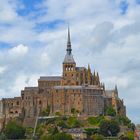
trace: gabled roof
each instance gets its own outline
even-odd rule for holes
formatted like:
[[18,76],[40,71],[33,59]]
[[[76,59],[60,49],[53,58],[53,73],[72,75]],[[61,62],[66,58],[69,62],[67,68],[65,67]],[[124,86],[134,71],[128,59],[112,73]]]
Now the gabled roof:
[[39,80],[37,81],[59,81],[63,78],[60,76],[41,76]]

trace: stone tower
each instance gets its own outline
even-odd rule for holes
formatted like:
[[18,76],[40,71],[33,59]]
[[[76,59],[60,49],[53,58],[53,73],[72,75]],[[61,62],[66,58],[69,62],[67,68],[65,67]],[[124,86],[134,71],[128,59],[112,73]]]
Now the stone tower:
[[68,33],[67,46],[66,53],[63,63],[63,74],[62,85],[75,85],[77,84],[76,79],[76,64],[72,54],[71,42],[70,35],[70,31],[68,27]]

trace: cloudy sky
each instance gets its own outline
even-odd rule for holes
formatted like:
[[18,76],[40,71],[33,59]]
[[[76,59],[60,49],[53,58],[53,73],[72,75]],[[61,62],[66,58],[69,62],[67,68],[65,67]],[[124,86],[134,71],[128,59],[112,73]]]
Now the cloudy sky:
[[20,90],[27,86],[37,86],[37,79],[42,75],[61,75],[62,71],[62,62],[64,58],[67,38],[67,26],[70,25],[73,54],[78,66],[86,66],[90,63],[92,70],[96,69],[100,73],[100,77],[108,89],[113,89],[116,83],[118,86],[119,96],[124,99],[124,102],[127,108],[127,115],[136,123],[140,123],[140,55],[140,0],[65,0],[0,0],[0,98],[9,97],[20,96]]

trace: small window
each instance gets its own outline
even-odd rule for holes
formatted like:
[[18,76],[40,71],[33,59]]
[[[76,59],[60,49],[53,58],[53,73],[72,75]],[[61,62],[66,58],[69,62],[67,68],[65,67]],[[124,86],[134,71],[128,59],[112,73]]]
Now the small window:
[[39,104],[40,106],[42,103],[40,99]]
[[17,101],[17,105],[19,105],[19,101]]

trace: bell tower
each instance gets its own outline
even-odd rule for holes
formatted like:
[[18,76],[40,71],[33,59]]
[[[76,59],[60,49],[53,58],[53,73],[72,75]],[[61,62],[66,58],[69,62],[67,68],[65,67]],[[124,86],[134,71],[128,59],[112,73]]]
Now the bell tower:
[[68,28],[68,33],[67,46],[66,53],[63,63],[63,74],[62,85],[76,85],[76,64],[73,57],[72,52],[71,44],[70,33],[69,26]]

